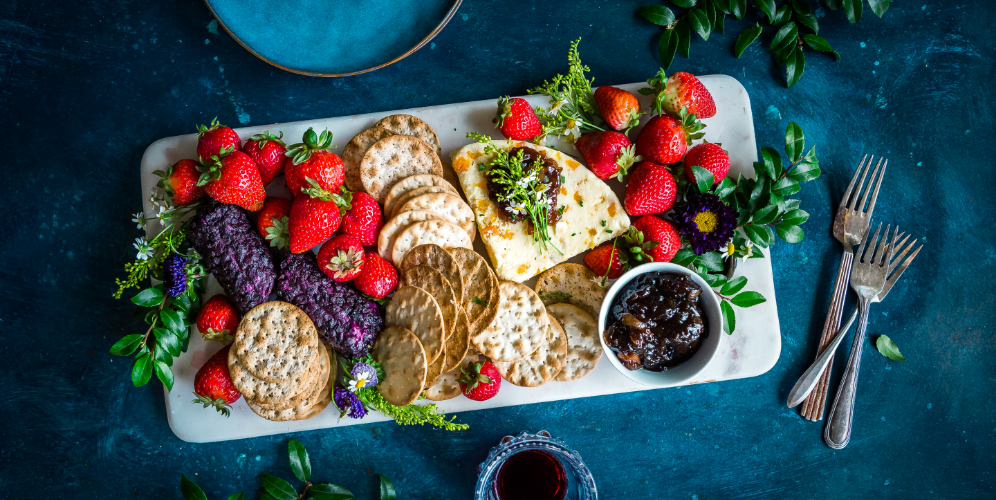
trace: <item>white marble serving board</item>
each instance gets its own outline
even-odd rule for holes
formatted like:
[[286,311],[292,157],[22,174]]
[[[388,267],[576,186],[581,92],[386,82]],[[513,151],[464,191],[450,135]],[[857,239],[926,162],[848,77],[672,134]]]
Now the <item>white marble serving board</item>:
[[[375,411],[362,419],[339,418],[334,408],[328,409],[312,419],[294,422],[270,422],[256,415],[240,400],[234,404],[230,419],[193,403],[193,381],[196,371],[222,344],[203,341],[194,326],[188,351],[175,359],[173,366],[175,378],[173,390],[166,394],[166,408],[170,426],[178,437],[188,442],[212,442],[389,420]],[[722,340],[719,353],[693,383],[713,382],[761,375],[773,367],[779,357],[781,346],[780,332],[770,260],[766,259],[748,259],[737,271],[750,279],[747,289],[757,291],[767,298],[766,302],[748,309],[737,308],[737,330]],[[309,126],[319,131],[328,128],[333,134],[339,152],[349,139],[384,116],[396,113],[417,115],[435,128],[444,153],[443,163],[449,168],[449,153],[469,143],[466,133],[474,131],[501,138],[491,123],[496,111],[496,99],[489,100],[235,129],[243,140],[264,130],[283,131],[288,143],[297,142]],[[749,98],[744,87],[734,78],[722,74],[700,77],[716,101],[718,112],[713,118],[702,120],[707,125],[705,140],[722,144],[731,156],[731,174],[753,175],[752,164],[758,157]],[[592,373],[578,381],[566,383],[552,382],[537,388],[521,388],[505,382],[496,397],[479,403],[462,396],[438,404],[448,414],[499,407],[646,390],[650,389],[629,380],[603,359]],[[165,167],[180,159],[195,157],[196,136],[189,134],[157,140],[145,152],[141,167],[144,208],[147,216],[153,215],[148,196],[157,179],[152,172]],[[548,106],[548,97],[526,96],[531,105]],[[211,277],[205,298],[222,291]],[[637,83],[620,87],[635,93],[646,84]],[[564,143],[553,145],[565,152],[577,154],[573,147]],[[622,200],[623,185],[614,181],[610,183]],[[645,110],[650,99],[637,93]],[[284,187],[271,185],[271,192],[286,192]],[[486,255],[478,237],[478,251]],[[581,262],[580,255],[571,261]],[[148,230],[156,230],[151,222]]]

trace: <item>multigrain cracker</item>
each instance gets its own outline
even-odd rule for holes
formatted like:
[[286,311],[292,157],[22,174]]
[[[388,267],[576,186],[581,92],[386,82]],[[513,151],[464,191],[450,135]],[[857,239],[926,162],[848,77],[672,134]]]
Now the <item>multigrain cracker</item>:
[[438,214],[447,220],[461,227],[468,235],[472,242],[476,236],[476,227],[473,210],[459,196],[449,192],[427,193],[412,198],[396,208],[397,214],[412,210],[425,210]]
[[391,214],[396,206],[396,202],[405,194],[422,187],[431,186],[437,186],[447,189],[451,192],[458,194],[457,189],[442,177],[430,174],[417,174],[400,180],[391,187],[386,195],[384,203],[384,214]]
[[543,385],[551,380],[561,371],[568,349],[566,335],[563,329],[556,319],[549,317],[549,328],[544,340],[532,354],[520,360],[512,362],[494,362],[496,367],[503,378],[514,385],[525,387],[535,387]]
[[455,299],[454,293],[449,282],[442,273],[431,267],[424,265],[418,265],[403,269],[400,273],[400,285],[405,286],[411,286],[420,288],[430,294],[438,305],[443,318],[445,340],[450,334],[455,325],[457,313],[459,306]]
[[413,136],[420,139],[433,147],[436,155],[441,158],[442,152],[438,138],[433,128],[427,123],[421,119],[412,115],[400,114],[386,116],[373,126],[382,128],[393,132],[396,134]]
[[411,286],[402,286],[396,290],[386,307],[385,325],[400,326],[413,332],[424,348],[424,352],[428,363],[432,363],[442,353],[445,336],[445,327],[443,315],[439,306],[430,293],[420,288]]
[[389,189],[395,182],[415,174],[427,174],[442,175],[442,165],[434,149],[418,138],[406,135],[394,135],[383,138],[371,146],[364,155],[360,165],[361,182],[364,190],[382,204]]
[[[434,186],[425,186],[414,189],[403,194],[395,201],[395,203],[389,211],[385,208],[385,212],[390,214],[392,217],[396,215],[401,207],[410,200],[414,198],[425,194],[442,193],[446,193],[457,196],[453,191],[445,187],[432,185]],[[385,207],[387,207],[387,202],[385,202]]]
[[426,354],[419,339],[412,331],[400,326],[389,326],[380,333],[371,351],[373,358],[382,365],[384,377],[376,387],[387,402],[395,406],[405,406],[415,401],[424,387],[428,369]]
[[601,278],[584,265],[573,263],[561,263],[544,272],[538,277],[534,289],[547,306],[558,303],[568,303],[584,309],[593,318],[599,318],[601,306],[607,291],[596,283]]
[[[304,402],[309,398],[313,398],[316,402],[321,399],[320,394],[330,375],[334,373],[331,363],[329,349],[322,343],[320,343],[319,355],[320,367],[316,376],[312,378],[311,385],[307,387],[307,390],[287,400],[271,403],[265,403],[247,398],[247,400],[252,402],[262,409],[271,410],[282,410],[297,406]],[[331,358],[335,358],[332,353]]]
[[360,171],[360,165],[364,155],[370,147],[378,141],[392,135],[397,135],[393,132],[382,127],[375,127],[363,131],[352,138],[346,145],[343,150],[342,159],[344,163],[345,181],[346,187],[353,192],[362,191],[363,187]]
[[245,314],[236,332],[232,350],[245,368],[256,377],[267,382],[282,383],[289,382],[307,370],[318,353],[318,333],[313,323],[304,311],[289,303],[277,301],[271,301],[258,305]]
[[[320,388],[296,406],[289,408],[279,410],[267,409],[248,400],[246,402],[251,410],[267,420],[276,421],[286,421],[303,420],[311,418],[321,412],[328,404],[331,399],[331,392],[334,385],[334,378],[330,372],[329,379],[316,387]],[[326,349],[322,343],[318,349]]]
[[577,380],[589,374],[596,366],[603,353],[602,345],[598,336],[598,326],[596,320],[581,308],[570,304],[552,304],[547,307],[548,313],[559,321],[563,326],[567,336],[568,349],[563,368],[556,376],[555,380],[563,382]]
[[423,244],[436,244],[448,249],[456,247],[472,248],[472,241],[466,232],[458,226],[450,222],[438,220],[427,220],[412,224],[401,232],[397,237],[392,248],[391,259],[395,266],[399,267],[405,255],[410,249]]
[[428,211],[408,211],[388,220],[381,230],[377,241],[378,252],[385,260],[392,260],[392,255],[393,247],[397,237],[402,231],[415,223],[430,220],[445,220],[442,216]]
[[[300,374],[289,382],[280,383],[266,382],[252,375],[240,362],[234,351],[229,350],[228,362],[230,378],[243,397],[258,404],[276,404],[296,398],[303,398],[313,389],[316,376],[321,373],[322,356],[316,356],[313,362],[315,366]],[[288,406],[295,406],[298,401]]]
[[452,399],[458,396],[462,393],[462,389],[458,381],[462,374],[462,368],[467,368],[473,363],[484,361],[479,354],[468,354],[455,368],[444,373],[439,377],[435,384],[425,390],[424,394],[426,398],[432,401],[442,401]]
[[446,340],[444,347],[444,354],[445,360],[443,365],[442,372],[447,372],[457,367],[462,359],[466,356],[469,345],[470,328],[466,313],[462,308],[458,308],[456,321],[454,326]]
[[532,289],[520,283],[509,281],[501,281],[499,287],[500,299],[497,316],[491,326],[472,337],[471,341],[480,352],[494,361],[512,362],[526,357],[534,352],[545,339],[549,323],[549,319],[542,302]]
[[453,248],[449,251],[460,270],[463,281],[463,305],[468,317],[472,336],[491,325],[497,313],[499,304],[499,281],[483,257],[472,249],[460,248]]
[[403,270],[416,265],[426,265],[439,271],[449,282],[453,290],[455,302],[459,305],[463,300],[463,283],[460,269],[454,260],[451,253],[441,246],[433,244],[424,244],[412,248],[403,259],[399,269]]

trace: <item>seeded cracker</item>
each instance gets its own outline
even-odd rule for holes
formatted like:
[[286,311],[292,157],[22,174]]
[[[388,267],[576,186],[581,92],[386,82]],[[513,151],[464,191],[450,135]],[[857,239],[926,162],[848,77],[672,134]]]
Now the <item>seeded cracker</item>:
[[602,303],[606,295],[606,290],[594,282],[600,277],[583,265],[574,263],[561,263],[542,273],[538,278],[535,285],[535,290],[547,306],[557,303],[567,303],[581,308],[594,318],[598,318]]
[[472,248],[472,242],[466,232],[458,226],[449,222],[437,220],[429,220],[413,224],[401,232],[396,239],[392,251],[392,262],[399,268],[406,253],[414,247],[424,244],[436,244],[448,249],[456,247]]
[[556,375],[555,380],[565,382],[579,379],[590,373],[596,366],[603,353],[602,345],[599,339],[597,321],[580,308],[570,304],[554,304],[547,307],[548,312],[562,324],[567,335],[568,350],[562,371]]
[[442,175],[442,165],[434,149],[423,141],[414,137],[405,135],[393,135],[380,140],[370,147],[363,157],[360,166],[361,180],[365,191],[376,199],[379,203],[383,203],[389,189],[395,182],[415,174],[427,174]]
[[282,410],[298,406],[303,403],[309,400],[316,402],[321,399],[321,391],[329,378],[334,373],[331,363],[335,358],[334,354],[330,355],[326,346],[321,343],[320,354],[320,367],[316,369],[317,375],[312,378],[311,385],[307,387],[307,390],[296,396],[284,401],[268,404],[253,400],[247,399],[260,408],[266,410]]
[[410,199],[396,208],[398,214],[411,210],[426,210],[438,214],[447,220],[461,227],[470,237],[471,242],[476,238],[476,225],[473,210],[459,196],[445,191],[444,193],[427,193]]
[[362,191],[363,187],[360,171],[360,165],[363,157],[370,147],[378,141],[382,139],[396,134],[389,130],[379,127],[375,127],[366,130],[358,134],[351,139],[343,149],[342,159],[344,163],[345,181],[346,187],[353,192]]
[[[401,195],[397,199],[389,212],[385,208],[385,213],[389,213],[393,216],[397,215],[398,209],[410,200],[418,196],[435,193],[447,193],[455,196],[459,196],[450,189],[445,187],[432,185],[416,188]],[[385,201],[385,207],[387,204]]]
[[418,138],[425,142],[434,148],[434,152],[439,157],[443,156],[438,138],[433,128],[427,123],[421,119],[412,115],[398,114],[386,116],[373,126],[382,128],[393,132],[396,134],[413,136]]
[[314,324],[302,310],[287,302],[271,301],[258,305],[245,314],[236,332],[232,350],[246,369],[256,377],[264,381],[279,383],[289,382],[307,370],[318,353],[318,335]]
[[469,324],[466,314],[462,308],[458,308],[457,317],[454,328],[444,344],[444,353],[445,359],[442,370],[444,373],[457,367],[462,359],[466,356],[469,346]]
[[532,354],[520,360],[508,363],[498,362],[494,363],[504,379],[515,385],[526,387],[535,387],[543,385],[551,380],[561,371],[568,349],[566,335],[562,327],[554,318],[550,317],[550,327],[544,340]]
[[414,402],[422,391],[426,379],[428,366],[425,352],[418,338],[408,329],[397,326],[390,326],[381,332],[371,351],[373,358],[381,364],[384,371],[384,377],[377,386],[377,389],[388,403],[397,406],[404,406]]
[[412,211],[405,212],[389,220],[382,229],[378,237],[378,253],[386,260],[390,261],[392,258],[393,247],[397,237],[402,231],[415,223],[430,220],[445,220],[442,216],[428,211]]
[[463,281],[464,295],[463,305],[468,317],[472,337],[492,324],[497,314],[499,303],[499,281],[483,257],[472,249],[454,248],[449,251],[460,270]]
[[266,382],[254,376],[244,367],[235,354],[234,350],[230,350],[228,358],[229,373],[234,385],[245,398],[259,404],[275,404],[288,401],[296,397],[303,398],[314,389],[316,375],[320,374],[321,356],[316,356],[313,362],[314,366],[299,375],[289,382],[281,383]]
[[484,361],[479,354],[468,354],[455,368],[442,374],[436,382],[424,392],[425,398],[434,401],[442,401],[452,399],[460,395],[462,391],[458,380],[462,374],[461,367],[469,367],[471,363]]
[[448,280],[438,271],[428,266],[420,265],[407,268],[401,272],[400,281],[403,286],[412,286],[420,288],[432,295],[438,305],[443,318],[444,332],[444,340],[449,337],[455,325],[457,312],[459,306],[455,300],[455,296]]
[[480,352],[494,361],[516,361],[532,354],[545,340],[549,322],[545,307],[532,289],[520,283],[509,281],[502,281],[499,286],[500,299],[497,316],[491,326],[472,337],[471,341]]
[[460,270],[453,259],[452,254],[444,248],[434,244],[425,244],[413,248],[407,253],[402,261],[400,269],[403,270],[416,265],[426,265],[440,272],[449,282],[452,289],[456,303],[460,304],[463,300],[463,284]]
[[386,307],[385,324],[395,326],[400,326],[412,331],[423,346],[427,364],[432,362],[442,353],[445,334],[445,326],[443,316],[440,308],[431,294],[421,288],[410,286],[404,286],[397,289]]
[[[324,384],[317,385],[320,389],[296,406],[281,410],[271,410],[265,409],[248,400],[246,402],[251,410],[267,420],[276,421],[285,421],[304,420],[313,417],[322,411],[328,404],[331,399],[331,393],[334,382],[334,378],[330,369],[330,375]],[[318,349],[325,349],[323,343]]]
[[397,182],[391,187],[386,196],[384,204],[384,214],[391,214],[396,206],[396,202],[405,194],[419,188],[429,186],[436,186],[444,188],[455,194],[459,194],[456,188],[442,177],[430,174],[419,174],[407,177]]

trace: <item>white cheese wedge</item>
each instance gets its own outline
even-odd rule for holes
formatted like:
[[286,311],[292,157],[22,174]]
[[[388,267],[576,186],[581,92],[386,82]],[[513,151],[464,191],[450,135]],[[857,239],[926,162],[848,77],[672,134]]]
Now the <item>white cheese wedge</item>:
[[515,141],[493,141],[499,148],[530,147],[557,161],[564,179],[557,200],[557,209],[563,208],[562,219],[550,230],[551,238],[544,251],[527,231],[527,223],[523,221],[511,224],[497,213],[498,208],[489,196],[483,170],[479,166],[487,164],[493,156],[485,154],[485,144],[477,143],[466,146],[451,154],[452,165],[459,178],[462,189],[474,212],[480,233],[498,277],[503,280],[522,282],[551,267],[625,232],[630,227],[630,220],[615,193],[583,165],[569,156],[553,149]]

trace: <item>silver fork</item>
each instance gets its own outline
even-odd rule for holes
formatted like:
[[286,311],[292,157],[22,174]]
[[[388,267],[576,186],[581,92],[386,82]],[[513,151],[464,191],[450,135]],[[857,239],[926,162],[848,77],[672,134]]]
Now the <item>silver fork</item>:
[[854,263],[851,275],[851,286],[858,295],[860,312],[859,321],[842,379],[829,413],[823,435],[825,443],[833,449],[842,449],[848,444],[851,434],[857,383],[870,306],[874,298],[883,291],[889,272],[889,266],[898,243],[898,226],[891,244],[889,242],[889,225],[879,240],[879,235],[881,228],[881,222],[877,227],[873,237],[862,242],[857,252],[858,260]]
[[[799,405],[812,391],[829,364],[834,352],[845,336],[846,332],[858,317],[859,309],[855,308],[849,318],[839,330],[828,346],[812,365],[803,374],[789,393],[787,404],[789,408]],[[901,239],[895,246],[901,250],[894,254],[889,263],[889,274],[882,291],[877,294],[870,303],[881,303],[923,246],[917,247],[909,257],[903,260],[916,243],[915,239],[908,242],[910,236],[900,233],[897,238]]]
[[[844,301],[853,260],[853,247],[861,243],[867,234],[877,198],[888,162],[880,158],[873,171],[874,156],[864,155],[843,196],[836,214],[833,227],[834,237],[844,246],[837,277],[820,340],[819,354],[823,353],[829,345],[833,335],[839,329]],[[814,421],[822,419],[828,390],[829,373],[825,373],[805,402],[801,411],[803,418]]]

